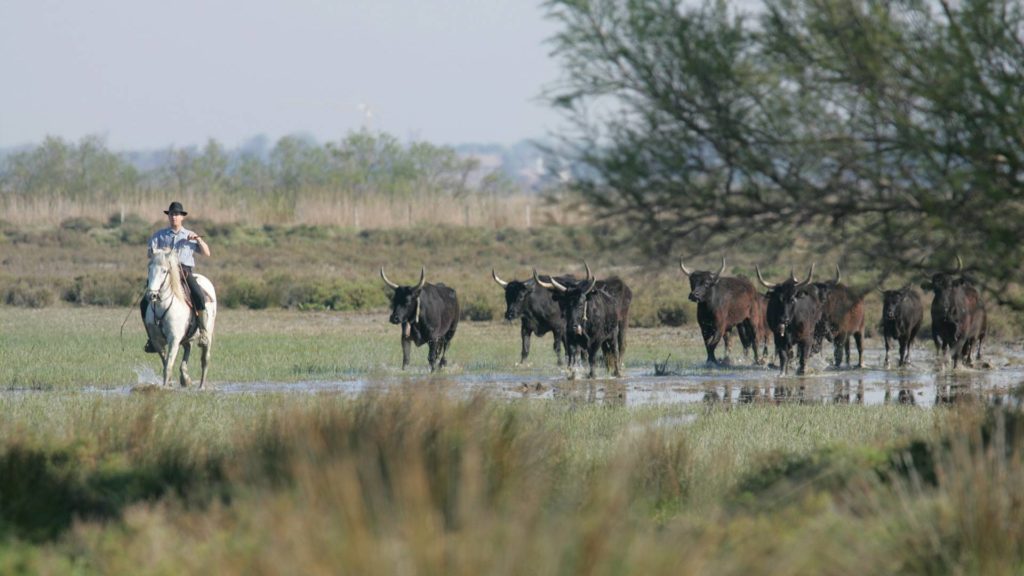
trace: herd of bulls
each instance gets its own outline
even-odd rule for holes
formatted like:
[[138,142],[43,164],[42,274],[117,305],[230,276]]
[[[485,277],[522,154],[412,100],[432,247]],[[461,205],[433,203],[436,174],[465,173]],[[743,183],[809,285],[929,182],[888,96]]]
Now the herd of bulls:
[[[859,367],[863,365],[864,293],[857,293],[842,282],[838,264],[833,280],[813,282],[814,263],[803,281],[791,276],[778,283],[767,282],[755,265],[757,280],[768,291],[761,294],[747,278],[722,276],[726,265],[724,257],[718,272],[689,270],[681,260],[680,267],[691,283],[689,299],[697,304],[697,318],[706,348],[708,363],[719,363],[714,352],[721,341],[728,357],[730,334],[735,327],[744,350],[753,350],[755,364],[767,362],[769,337],[773,340],[780,373],[785,374],[794,358],[798,361],[797,374],[804,374],[808,357],[821,350],[824,339],[834,344],[834,366],[851,363],[850,339],[855,340]],[[602,352],[608,371],[620,376],[632,292],[618,276],[599,281],[584,262],[587,277],[537,275],[525,281],[503,281],[492,269],[492,277],[505,291],[507,321],[521,320],[521,362],[529,355],[531,336],[552,333],[557,361],[562,366],[562,345],[572,374],[585,357],[589,364],[589,376],[593,378],[598,351]],[[932,336],[943,363],[951,353],[954,367],[972,364],[972,351],[979,360],[987,328],[987,315],[980,293],[963,271],[962,261],[958,255],[956,269],[934,273],[921,287],[934,293],[931,308]],[[457,328],[460,312],[455,290],[442,284],[426,284],[424,270],[415,286],[400,286],[388,280],[382,266],[381,277],[392,291],[390,323],[402,325],[403,370],[408,364],[411,343],[429,345],[428,359],[432,370],[446,365],[445,354]],[[890,340],[898,342],[900,367],[908,364],[910,347],[922,324],[923,308],[920,292],[908,285],[896,290],[882,291],[883,307],[881,324],[885,347],[885,366],[889,365]]]

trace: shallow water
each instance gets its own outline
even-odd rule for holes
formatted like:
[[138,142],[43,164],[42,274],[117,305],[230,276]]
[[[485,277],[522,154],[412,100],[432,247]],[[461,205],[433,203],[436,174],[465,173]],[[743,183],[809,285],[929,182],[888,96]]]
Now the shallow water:
[[[725,404],[768,403],[837,404],[907,404],[925,407],[964,401],[1016,404],[1021,400],[1015,392],[1024,381],[1024,355],[1019,346],[991,347],[976,368],[939,369],[932,348],[914,350],[911,367],[883,369],[884,350],[866,350],[864,368],[834,368],[827,366],[824,353],[812,358],[806,376],[779,376],[777,368],[751,365],[750,359],[735,358],[735,365],[709,366],[702,363],[668,365],[664,375],[655,375],[655,367],[629,367],[622,378],[609,377],[599,366],[597,378],[568,379],[568,373],[555,367],[535,366],[527,371],[462,373],[456,369],[447,374],[430,375],[421,371],[386,371],[379,377],[343,380],[315,380],[292,382],[217,382],[208,393],[235,394],[293,393],[304,394],[356,394],[368,390],[383,390],[412,386],[435,386],[440,391],[469,394],[483,391],[509,398],[546,399],[625,405],[660,403],[718,403]],[[141,365],[134,367],[139,380],[137,386],[85,388],[85,392],[117,395],[158,389],[159,376],[151,366]],[[27,391],[9,391],[5,393],[31,393]]]

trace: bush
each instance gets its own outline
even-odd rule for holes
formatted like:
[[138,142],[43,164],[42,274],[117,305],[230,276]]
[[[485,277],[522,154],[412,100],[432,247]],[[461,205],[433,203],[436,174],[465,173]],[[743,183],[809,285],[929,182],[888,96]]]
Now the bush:
[[263,281],[246,278],[225,277],[220,283],[218,294],[219,305],[229,308],[238,308],[243,307],[251,309],[266,309],[271,301],[271,295],[269,289]]
[[467,302],[462,304],[460,318],[464,320],[477,321],[491,321],[494,317],[494,311],[484,298],[472,298]]
[[128,276],[121,274],[90,274],[76,277],[70,287],[66,289],[63,295],[63,299],[68,302],[83,305],[114,306],[127,306],[137,303],[142,294],[146,279],[141,276]]
[[52,305],[56,300],[56,292],[52,286],[52,282],[37,281],[26,279],[18,279],[10,285],[3,289],[3,297],[5,304],[11,306],[31,308],[40,308]]
[[690,318],[688,309],[683,304],[663,304],[658,308],[656,313],[659,325],[677,327],[689,324]]
[[87,217],[74,217],[63,220],[60,225],[60,229],[84,233],[86,233],[95,228],[101,228],[103,227],[101,222],[95,219]]

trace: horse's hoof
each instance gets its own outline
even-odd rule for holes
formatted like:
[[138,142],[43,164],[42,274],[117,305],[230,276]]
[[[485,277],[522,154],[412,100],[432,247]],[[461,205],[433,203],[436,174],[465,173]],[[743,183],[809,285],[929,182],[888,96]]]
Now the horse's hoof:
[[148,339],[143,349],[144,353],[157,353],[160,351],[151,343],[153,342]]

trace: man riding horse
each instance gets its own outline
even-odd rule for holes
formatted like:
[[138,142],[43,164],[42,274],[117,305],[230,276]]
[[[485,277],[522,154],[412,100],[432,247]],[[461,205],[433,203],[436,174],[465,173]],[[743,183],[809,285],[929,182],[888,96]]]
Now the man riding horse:
[[[210,257],[209,246],[202,237],[187,229],[182,225],[187,213],[180,202],[174,200],[164,212],[168,218],[169,226],[154,233],[148,243],[148,257],[152,257],[154,251],[170,248],[174,250],[177,254],[182,274],[188,285],[192,303],[198,316],[198,341],[201,346],[209,346],[208,319],[204,294],[192,273],[195,263],[193,254],[197,251],[205,256]],[[147,298],[143,298],[139,305],[144,323],[149,302]],[[147,340],[144,351],[148,353],[157,353],[158,351],[151,341]]]

